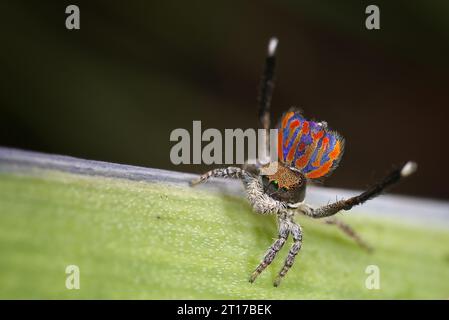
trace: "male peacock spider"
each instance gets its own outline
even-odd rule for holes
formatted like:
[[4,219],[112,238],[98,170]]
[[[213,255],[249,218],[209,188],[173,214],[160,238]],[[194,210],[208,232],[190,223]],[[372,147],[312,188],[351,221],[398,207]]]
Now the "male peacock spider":
[[[302,244],[302,230],[299,224],[295,222],[293,218],[295,214],[302,214],[316,219],[332,217],[325,219],[325,223],[335,225],[352,238],[361,246],[368,250],[372,249],[354,231],[350,226],[332,216],[342,210],[349,210],[353,207],[379,195],[389,186],[410,175],[416,171],[417,163],[409,161],[393,171],[378,183],[373,185],[364,192],[356,196],[315,208],[304,202],[307,182],[312,180],[326,177],[337,167],[344,150],[344,139],[336,132],[329,129],[326,122],[317,122],[306,120],[299,111],[292,109],[284,114],[278,127],[278,153],[277,170],[274,174],[268,170],[273,163],[243,166],[245,168],[231,167],[212,170],[202,175],[199,179],[192,181],[192,186],[202,182],[212,177],[219,177],[240,179],[243,183],[249,201],[254,211],[261,214],[276,214],[278,223],[278,237],[270,247],[262,260],[250,277],[249,282],[254,282],[257,277],[273,260],[278,252],[284,245],[289,235],[293,237],[293,242],[283,266],[274,282],[274,286],[278,286],[293,264]],[[274,84],[275,56],[278,40],[272,37],[269,42],[258,102],[259,106],[259,118],[262,128],[268,131],[270,127],[270,107]],[[269,140],[265,145],[269,146]]]

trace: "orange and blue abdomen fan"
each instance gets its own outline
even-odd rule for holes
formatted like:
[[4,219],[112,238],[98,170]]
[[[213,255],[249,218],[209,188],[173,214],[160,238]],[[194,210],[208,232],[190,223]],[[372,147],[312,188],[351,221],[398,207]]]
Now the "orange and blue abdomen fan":
[[281,162],[299,170],[309,179],[315,179],[327,176],[336,168],[343,154],[344,148],[344,139],[337,133],[328,129],[326,123],[320,122],[308,121],[297,111],[290,111],[283,115],[278,134],[278,155]]

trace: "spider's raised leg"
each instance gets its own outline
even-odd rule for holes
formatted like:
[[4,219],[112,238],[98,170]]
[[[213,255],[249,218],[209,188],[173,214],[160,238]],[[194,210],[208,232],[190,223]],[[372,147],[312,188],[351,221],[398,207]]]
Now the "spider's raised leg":
[[200,176],[198,179],[192,181],[191,184],[193,186],[203,182],[212,177],[218,177],[229,178],[242,179],[249,178],[250,174],[246,171],[240,168],[236,167],[229,167],[225,168],[220,168],[209,171]]
[[261,125],[266,131],[266,147],[268,151],[269,145],[270,114],[270,108],[274,87],[274,75],[276,60],[275,56],[278,42],[277,38],[271,38],[268,45],[268,49],[262,78],[260,88],[258,99],[259,111],[259,120]]
[[279,227],[278,239],[270,246],[261,262],[252,274],[249,280],[251,283],[254,282],[257,277],[267,266],[271,264],[276,255],[285,243],[288,237],[290,231],[290,227],[288,221],[284,219],[279,218],[278,229]]
[[416,163],[410,161],[401,167],[393,171],[381,181],[371,187],[366,191],[359,195],[348,199],[342,200],[314,209],[302,203],[298,208],[303,213],[314,218],[322,218],[331,216],[342,210],[349,210],[355,206],[363,203],[379,195],[387,188],[403,178],[408,176],[415,172],[417,167]]
[[289,221],[290,231],[292,235],[294,241],[292,245],[282,268],[274,282],[274,286],[278,287],[282,279],[286,274],[293,264],[296,256],[300,250],[302,245],[302,231],[300,226],[293,221]]
[[369,252],[373,252],[373,248],[360,237],[360,236],[351,226],[344,222],[334,217],[329,217],[331,218],[328,218],[323,221],[325,224],[334,225],[336,226],[347,235],[351,238],[361,247]]

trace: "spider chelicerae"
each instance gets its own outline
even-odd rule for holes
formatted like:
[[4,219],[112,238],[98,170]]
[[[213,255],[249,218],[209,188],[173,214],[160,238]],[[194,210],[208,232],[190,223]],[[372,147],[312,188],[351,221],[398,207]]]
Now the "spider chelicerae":
[[[417,165],[411,161],[407,162],[390,173],[382,180],[359,195],[315,208],[304,202],[306,186],[309,181],[319,180],[330,175],[338,165],[344,151],[344,139],[336,132],[329,129],[326,122],[316,122],[305,119],[299,110],[291,109],[282,116],[278,129],[278,161],[269,163],[259,163],[255,165],[246,165],[242,168],[236,167],[230,167],[211,170],[192,182],[192,186],[202,182],[212,177],[219,177],[240,179],[243,183],[248,200],[256,213],[265,214],[276,214],[278,225],[278,237],[269,248],[262,260],[248,280],[252,283],[263,270],[269,266],[290,235],[294,239],[283,266],[274,282],[274,286],[278,286],[291,267],[302,245],[302,230],[300,226],[294,219],[295,214],[301,214],[318,219],[325,218],[324,223],[335,225],[352,238],[363,248],[371,250],[370,246],[348,225],[332,216],[343,210],[349,210],[353,207],[381,194],[386,188],[416,171]],[[259,95],[259,119],[262,127],[269,132],[270,126],[270,107],[274,85],[275,55],[278,41],[275,37],[269,40],[268,50]],[[266,145],[269,146],[269,134],[266,134]],[[274,172],[269,170],[273,164],[277,166]]]

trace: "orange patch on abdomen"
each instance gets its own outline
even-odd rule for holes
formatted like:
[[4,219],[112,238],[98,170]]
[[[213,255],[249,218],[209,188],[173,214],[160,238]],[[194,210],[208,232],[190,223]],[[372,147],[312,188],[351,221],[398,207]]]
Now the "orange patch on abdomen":
[[288,120],[294,115],[294,112],[288,112],[284,117],[284,118],[282,122],[282,127],[281,129],[285,128],[287,125]]
[[330,159],[333,160],[337,159],[339,156],[341,152],[341,147],[340,142],[338,139],[337,141],[334,148],[329,154]]
[[284,161],[283,156],[283,151],[282,144],[283,136],[282,129],[280,129],[278,133],[278,158],[280,161]]
[[318,131],[317,133],[313,133],[312,131],[312,134],[313,140],[317,140],[321,139],[324,135],[324,131]]
[[288,153],[286,161],[287,160],[290,164],[292,160],[293,160],[295,152],[296,152],[297,146],[302,135],[298,134],[293,144]]
[[306,150],[304,155],[303,155],[295,161],[295,166],[299,169],[303,169],[307,164],[315,148],[314,145],[310,145]]
[[306,120],[303,124],[302,130],[302,134],[308,134],[309,130],[309,122],[307,121]]
[[313,164],[314,167],[319,167],[320,165],[321,160],[323,155],[327,148],[329,142],[329,138],[328,137],[324,137],[319,151],[316,159]]
[[328,173],[332,165],[332,160],[330,160],[320,167],[306,174],[306,177],[310,179],[322,177]]
[[290,124],[290,130],[294,130],[300,125],[300,121],[297,119],[293,120]]

